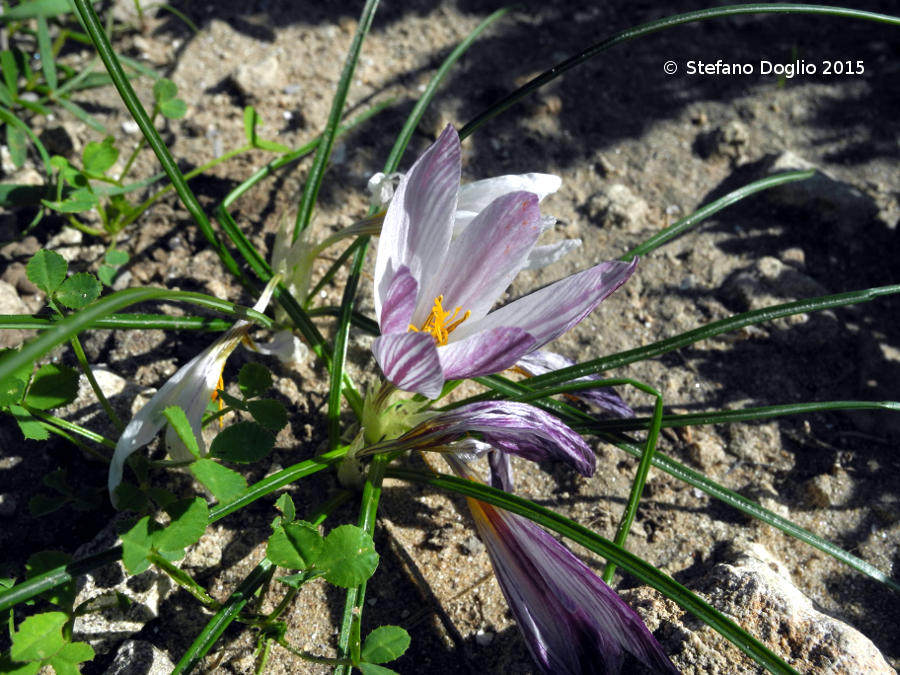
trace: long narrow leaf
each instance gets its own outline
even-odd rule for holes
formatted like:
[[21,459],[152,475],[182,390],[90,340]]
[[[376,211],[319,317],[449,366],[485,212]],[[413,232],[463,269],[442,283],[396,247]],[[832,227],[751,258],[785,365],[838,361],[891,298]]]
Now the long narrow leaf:
[[180,199],[226,267],[236,278],[241,279],[242,274],[235,260],[219,240],[196,197],[188,185],[170,152],[153,125],[152,121],[134,91],[113,49],[96,13],[88,0],[72,0],[88,33],[120,96],[162,165]]
[[773,673],[797,673],[794,669],[762,643],[723,614],[678,582],[661,572],[654,566],[581,525],[552,511],[530,501],[491,487],[471,481],[441,474],[425,473],[403,468],[389,468],[386,476],[428,485],[480,500],[528,518],[540,525],[563,535],[623,568],[642,582],[658,590],[721,634],[761,665]]
[[133,288],[119,291],[90,305],[60,321],[37,337],[24,345],[21,350],[7,353],[0,361],[0,380],[6,378],[20,368],[39,359],[55,347],[83,331],[92,327],[95,321],[125,307],[142,302],[153,300],[183,301],[255,321],[267,327],[271,326],[271,319],[260,313],[233,303],[200,293],[153,288]]
[[832,16],[840,18],[866,20],[900,26],[900,18],[868,11],[837,7],[783,3],[752,3],[744,5],[731,5],[689,12],[660,19],[618,32],[570,58],[565,60],[531,80],[478,115],[459,131],[460,138],[465,138],[477,129],[527,96],[573,68],[616,45],[662,30],[694,22],[745,14],[799,14]]
[[349,89],[359,57],[363,42],[371,26],[379,0],[366,0],[354,37],[347,55],[334,97],[328,118],[310,170],[298,208],[293,237],[294,240],[309,225],[328,161],[330,157]]
[[[675,477],[721,501],[790,535],[828,554],[852,568],[889,587],[900,593],[900,583],[891,578],[876,567],[779,515],[711,480],[705,476],[658,452],[653,458],[653,465]],[[584,413],[559,402],[547,399],[533,401],[533,392],[526,384],[513,382],[495,376],[488,378],[477,378],[479,382],[508,397],[528,398],[533,403],[558,415],[574,428],[598,423]],[[594,431],[597,436],[636,457],[641,457],[642,451],[637,442],[621,433]],[[734,413],[728,421],[738,421],[738,416],[744,413],[743,420],[764,418],[751,411],[724,411],[715,418],[725,422],[728,413]],[[860,402],[860,409],[870,408],[896,410],[896,402]],[[835,409],[841,409],[842,404],[849,404],[857,402],[832,402]],[[701,413],[708,416],[712,413]]]
[[778,174],[753,182],[730,193],[699,209],[690,215],[677,221],[621,256],[619,260],[629,261],[636,256],[642,256],[652,251],[678,236],[719,211],[755,193],[792,182],[809,179],[815,174],[814,170],[807,171],[795,171]]

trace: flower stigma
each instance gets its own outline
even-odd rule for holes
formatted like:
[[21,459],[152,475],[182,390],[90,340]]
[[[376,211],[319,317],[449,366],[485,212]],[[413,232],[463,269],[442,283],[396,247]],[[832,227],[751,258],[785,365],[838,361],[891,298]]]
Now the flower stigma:
[[408,331],[419,332],[426,332],[431,334],[437,346],[445,346],[448,342],[449,334],[472,315],[470,310],[466,310],[461,318],[457,318],[463,307],[457,306],[452,313],[443,309],[443,294],[435,298],[433,308],[420,329],[412,324],[408,326]]

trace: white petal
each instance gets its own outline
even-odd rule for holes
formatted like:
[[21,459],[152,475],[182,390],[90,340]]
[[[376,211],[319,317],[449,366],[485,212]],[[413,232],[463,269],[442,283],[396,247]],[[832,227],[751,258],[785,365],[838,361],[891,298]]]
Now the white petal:
[[385,214],[378,246],[375,269],[375,299],[376,315],[380,318],[382,302],[397,270],[405,264],[422,289],[442,263],[451,239],[461,170],[460,145],[456,131],[449,124],[437,141],[425,151],[401,181]]
[[531,250],[525,265],[523,269],[532,270],[540,269],[549,265],[555,262],[579,247],[582,243],[581,239],[565,239],[552,244],[536,246]]

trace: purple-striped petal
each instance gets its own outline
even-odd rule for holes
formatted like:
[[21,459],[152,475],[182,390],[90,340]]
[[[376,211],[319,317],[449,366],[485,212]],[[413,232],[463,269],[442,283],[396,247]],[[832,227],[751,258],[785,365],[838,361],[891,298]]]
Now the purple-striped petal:
[[490,482],[491,486],[509,492],[514,492],[514,481],[512,475],[512,469],[510,459],[507,453],[494,450],[488,454],[488,461],[490,469]]
[[554,416],[536,407],[525,403],[505,401],[486,401],[468,404],[452,410],[441,413],[416,427],[399,439],[399,445],[426,449],[429,445],[446,445],[472,432],[480,432],[484,441],[495,448],[533,461],[558,460],[568,463],[583,475],[592,476],[594,469],[594,454],[583,438]]
[[451,342],[437,351],[446,379],[461,379],[500,372],[512,366],[523,355],[537,346],[532,336],[520,328],[514,327],[499,327],[478,333],[464,340]]
[[374,355],[386,378],[400,389],[420,393],[428,398],[436,398],[440,393],[444,383],[444,377],[433,338],[429,333],[410,332],[406,333],[394,333],[383,335],[376,339],[372,347]]
[[636,613],[607,585],[563,545],[529,520],[476,500],[468,499],[476,525],[485,544],[501,587],[533,658],[545,673],[581,675],[588,673],[620,673],[625,651],[630,653],[655,673],[677,675],[678,671]]
[[427,286],[432,274],[440,268],[450,242],[455,215],[461,170],[460,143],[455,129],[448,125],[434,144],[427,149],[401,181],[386,212],[380,237],[375,269],[375,300],[376,314],[380,319],[383,302],[394,277],[402,266],[407,266],[414,279],[423,287]]
[[[596,406],[604,412],[622,418],[629,418],[635,416],[634,412],[612,387],[598,387],[570,393],[570,395]],[[560,354],[547,350],[536,350],[524,356],[517,362],[516,366],[532,376],[536,376],[562,369],[575,365],[574,361]],[[602,379],[597,375],[590,375],[574,379],[573,382],[594,381]]]
[[411,322],[418,292],[418,284],[407,266],[401,266],[397,271],[385,295],[379,319],[379,324],[382,334],[406,332]]
[[535,347],[539,347],[566,332],[593,311],[597,305],[626,281],[635,270],[637,263],[637,257],[630,263],[615,261],[602,263],[592,268],[566,278],[500,308],[478,321],[465,323],[456,329],[453,338],[460,339],[478,332],[502,326],[517,326],[529,332],[535,339]]
[[561,178],[555,175],[535,173],[518,175],[505,175],[477,181],[460,186],[456,218],[456,223],[454,227],[454,236],[458,236],[471,223],[475,216],[496,198],[505,194],[516,191],[524,191],[536,194],[539,200],[557,191],[561,184]]
[[[541,232],[541,220],[537,196],[528,192],[512,192],[496,199],[481,212],[459,237],[452,242],[439,272],[435,274],[424,296],[429,299],[443,294],[445,309],[461,307],[462,311],[471,311],[469,321],[475,321],[483,317],[525,264],[529,254]],[[422,322],[426,317],[417,315],[413,321]]]

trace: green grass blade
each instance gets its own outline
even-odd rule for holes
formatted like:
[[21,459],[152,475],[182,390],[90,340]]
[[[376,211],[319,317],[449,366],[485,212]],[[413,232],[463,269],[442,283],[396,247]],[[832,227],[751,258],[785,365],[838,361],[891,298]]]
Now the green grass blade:
[[260,562],[232,593],[222,606],[220,610],[216,612],[193,642],[172,671],[172,675],[179,675],[190,672],[204,657],[226,629],[238,616],[249,600],[261,586],[269,580],[274,573],[276,566],[266,558]]
[[306,181],[298,209],[293,236],[294,240],[309,224],[324,174],[333,146],[351,82],[364,40],[371,26],[379,0],[366,0],[359,22],[344,65],[332,103],[331,109]]
[[45,174],[48,178],[52,175],[52,168],[50,164],[50,156],[43,144],[30,128],[30,127],[13,114],[10,110],[0,107],[0,121],[4,122],[24,132],[35,146],[41,157],[44,168]]
[[458,60],[471,46],[483,31],[506,14],[509,10],[504,8],[494,12],[480,23],[448,56],[431,79],[407,119],[393,147],[385,164],[384,173],[391,173],[396,171],[405,150],[427,107],[431,102],[436,94],[440,84]]
[[[108,550],[58,567],[31,578],[5,591],[0,593],[0,612],[26,601],[46,591],[71,581],[79,575],[121,559],[122,547],[116,546]],[[211,524],[295,481],[329,467],[340,461],[348,449],[344,447],[336,450],[296,464],[269,476],[250,487],[246,492],[234,501],[210,509],[207,522]]]
[[752,3],[744,5],[732,5],[693,11],[660,19],[618,32],[546,71],[511,93],[478,115],[459,131],[460,138],[465,138],[483,125],[527,96],[578,65],[619,44],[662,30],[694,22],[745,14],[783,14],[790,13],[836,17],[846,19],[866,20],[900,26],[900,18],[878,13],[846,8],[817,5],[807,5],[787,3]]
[[649,238],[644,242],[621,256],[619,260],[629,261],[636,256],[642,256],[670,241],[719,211],[755,193],[785,184],[810,178],[814,175],[815,171],[794,171],[782,173],[759,180],[742,187],[699,209],[691,215],[681,219]]
[[[663,412],[663,399],[661,394],[651,387],[641,384],[638,388],[655,397],[654,414],[649,425],[649,430],[645,444],[632,485],[627,503],[614,539],[616,545],[623,548],[637,512],[639,504],[656,449],[660,431]],[[615,563],[608,563],[603,573],[603,580],[607,583],[611,583],[615,570]]]
[[47,20],[45,16],[38,16],[37,23],[38,28],[37,33],[39,53],[41,60],[41,69],[48,87],[52,90],[57,90],[58,82],[56,66],[52,46],[52,42],[49,35]]
[[[125,313],[121,314],[112,314],[96,320],[90,328],[97,329],[133,329],[148,330],[152,329],[171,330],[186,330],[216,332],[223,332],[232,326],[234,322],[219,318],[184,316],[180,317],[157,314]],[[12,329],[27,330],[32,329],[45,330],[59,323],[57,319],[40,316],[26,315],[5,315],[0,315],[0,329]]]
[[[900,401],[854,401],[841,401],[810,402],[756,407],[736,410],[728,410],[675,415],[671,414],[662,416],[662,427],[669,428],[753,421],[785,416],[844,410],[884,410],[900,412]],[[636,418],[613,420],[606,420],[572,424],[575,430],[587,432],[600,432],[627,431],[647,428],[652,418]],[[602,386],[609,386],[603,381]]]
[[754,310],[717,321],[670,338],[659,341],[646,346],[606,356],[529,379],[529,388],[537,388],[564,383],[571,380],[621,367],[636,362],[656,357],[666,353],[724,333],[735,331],[745,327],[793,315],[837,308],[871,301],[880,297],[900,293],[900,285],[890,285],[799,300]]
[[[887,575],[876,567],[787,519],[728,489],[659,452],[654,458],[653,464],[660,469],[732,507],[824,552],[857,571],[885,585],[895,592],[900,593],[900,583]],[[641,448],[633,440],[623,435],[598,434],[598,436],[634,456],[640,456]]]
[[721,634],[761,665],[773,673],[796,674],[795,670],[761,642],[688,589],[650,564],[579,524],[548,509],[516,496],[476,482],[440,474],[425,473],[403,468],[391,468],[386,472],[389,477],[420,483],[480,500],[528,518],[540,525],[561,534],[623,568],[642,582],[655,588]]
[[88,33],[116,88],[126,106],[162,165],[180,199],[226,267],[235,277],[240,279],[242,275],[236,262],[224,245],[220,242],[203,210],[165,144],[153,125],[152,121],[135,93],[127,77],[91,4],[86,0],[72,0]]
[[53,348],[85,330],[92,328],[95,321],[133,304],[153,300],[183,301],[255,321],[267,327],[272,327],[271,319],[260,313],[248,308],[204,294],[184,291],[173,291],[157,288],[132,288],[120,291],[99,300],[86,308],[59,321],[34,339],[25,344],[21,350],[7,353],[0,361],[0,380],[14,373],[17,369],[35,361],[43,356]]
[[[654,466],[721,501],[790,535],[828,554],[857,571],[900,592],[900,584],[874,566],[794,523],[671,459],[661,454],[655,454],[652,461]],[[559,402],[550,400],[533,400],[533,391],[522,383],[517,383],[495,376],[475,379],[481,383],[508,397],[527,400],[559,416],[575,429],[599,423],[585,413]],[[593,431],[598,437],[637,457],[641,457],[643,451],[636,441],[620,433]],[[757,411],[724,411],[720,413],[701,413],[698,415],[713,416],[718,422],[757,419],[771,419],[774,415],[764,417]],[[876,409],[897,410],[897,402],[830,402],[825,404],[811,404],[820,406],[827,405],[831,409],[850,409],[852,404],[859,403],[859,409]],[[795,406],[778,406],[774,408],[790,409]],[[663,427],[666,423],[667,415],[663,417]],[[810,404],[794,404],[800,406]]]
[[103,125],[93,116],[81,107],[73,102],[65,98],[59,98],[56,102],[75,117],[103,135],[109,135],[109,133]]

